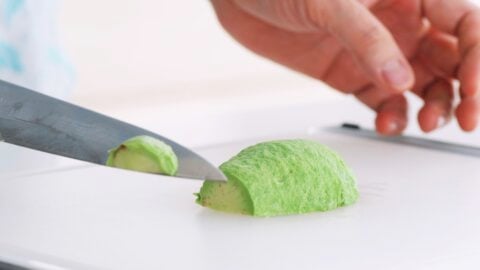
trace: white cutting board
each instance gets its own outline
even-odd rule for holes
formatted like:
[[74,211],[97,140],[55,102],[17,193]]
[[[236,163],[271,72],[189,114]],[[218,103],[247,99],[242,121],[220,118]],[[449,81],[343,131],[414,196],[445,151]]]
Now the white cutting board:
[[[358,179],[360,198],[355,205],[328,212],[283,217],[259,218],[216,212],[196,205],[192,193],[197,192],[202,182],[191,180],[182,180],[130,172],[97,166],[88,166],[51,173],[15,177],[0,182],[0,252],[14,246],[18,252],[11,252],[17,260],[27,259],[33,264],[44,263],[72,266],[77,262],[103,269],[361,269],[472,269],[480,267],[480,159],[445,153],[354,138],[317,131],[313,136],[300,132],[274,138],[303,137],[317,140],[330,146],[341,153],[353,169]],[[217,164],[229,158],[241,149],[256,142],[268,139],[263,138],[201,148],[197,150]]]

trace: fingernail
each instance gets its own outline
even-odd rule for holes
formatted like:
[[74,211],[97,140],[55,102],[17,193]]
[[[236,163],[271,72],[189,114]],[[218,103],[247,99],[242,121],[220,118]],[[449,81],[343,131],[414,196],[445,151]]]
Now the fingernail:
[[408,87],[411,82],[411,76],[409,71],[407,67],[399,60],[390,60],[383,66],[382,71],[382,75],[388,84],[393,87],[400,90],[404,90]]

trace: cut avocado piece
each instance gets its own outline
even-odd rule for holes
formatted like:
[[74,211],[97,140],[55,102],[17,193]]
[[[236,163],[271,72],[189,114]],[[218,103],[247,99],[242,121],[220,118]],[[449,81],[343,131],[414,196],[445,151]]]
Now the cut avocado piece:
[[196,193],[197,197],[197,202],[216,210],[228,212],[239,213],[249,215],[253,215],[253,209],[249,194],[242,184],[233,180],[230,180],[226,183],[215,181],[205,181],[201,189],[200,193]]
[[109,151],[109,155],[106,164],[108,166],[144,172],[171,175],[175,175],[178,168],[178,159],[171,147],[160,140],[147,136],[137,136],[127,140],[117,147]]
[[354,203],[358,197],[358,193],[354,176],[340,156],[325,146],[313,141],[305,140],[284,140],[265,142],[249,147],[245,149],[228,161],[222,164],[220,168],[229,180],[225,183],[210,181],[205,181],[197,196],[197,203],[210,208],[221,211],[259,216],[270,216],[298,214],[316,211],[326,211]]

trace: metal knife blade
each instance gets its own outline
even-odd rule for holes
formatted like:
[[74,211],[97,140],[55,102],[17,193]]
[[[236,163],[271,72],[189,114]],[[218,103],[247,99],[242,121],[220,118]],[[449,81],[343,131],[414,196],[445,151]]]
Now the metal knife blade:
[[169,139],[149,131],[112,118],[16,85],[0,80],[0,137],[5,142],[41,151],[102,165],[105,165],[109,150],[117,146],[127,139],[139,135],[147,135],[160,139],[172,147],[178,158],[179,162],[178,177],[224,181],[227,179],[220,170],[196,153]]

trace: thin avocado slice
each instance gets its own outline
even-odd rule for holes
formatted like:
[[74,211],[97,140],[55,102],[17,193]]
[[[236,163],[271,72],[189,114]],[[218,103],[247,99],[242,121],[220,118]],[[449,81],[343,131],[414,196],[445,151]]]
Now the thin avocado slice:
[[171,175],[175,175],[178,169],[178,159],[171,147],[160,140],[147,136],[137,136],[127,140],[117,147],[109,151],[109,155],[106,164],[108,166],[144,172]]
[[358,193],[355,178],[350,170],[340,156],[325,146],[313,141],[305,140],[284,140],[265,142],[249,147],[245,149],[228,161],[222,164],[220,168],[228,178],[227,183],[220,183],[212,181],[205,181],[197,196],[197,203],[210,208],[221,211],[259,216],[272,216],[298,214],[316,211],[326,211],[352,204],[358,199]]

